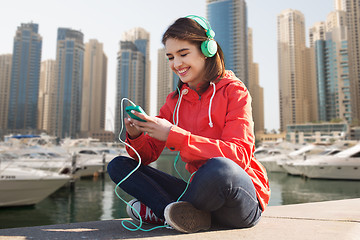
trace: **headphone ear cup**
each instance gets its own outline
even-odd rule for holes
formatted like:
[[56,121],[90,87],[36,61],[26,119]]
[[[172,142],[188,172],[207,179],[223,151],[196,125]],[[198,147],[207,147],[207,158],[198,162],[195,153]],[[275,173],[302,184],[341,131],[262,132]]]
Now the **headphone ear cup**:
[[203,53],[205,57],[212,57],[216,54],[217,50],[217,44],[215,40],[214,39],[210,39],[203,42],[202,41],[201,47],[202,53]]

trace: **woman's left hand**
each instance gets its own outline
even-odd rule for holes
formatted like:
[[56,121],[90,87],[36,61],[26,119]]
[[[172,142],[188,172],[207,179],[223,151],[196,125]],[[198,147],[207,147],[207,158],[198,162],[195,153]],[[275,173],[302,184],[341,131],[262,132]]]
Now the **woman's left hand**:
[[162,141],[166,141],[168,137],[170,130],[173,125],[173,124],[166,120],[161,118],[148,116],[135,111],[132,112],[132,113],[142,119],[146,120],[146,122],[139,121],[134,119],[130,118],[130,122],[139,130],[145,132],[150,136],[158,140]]

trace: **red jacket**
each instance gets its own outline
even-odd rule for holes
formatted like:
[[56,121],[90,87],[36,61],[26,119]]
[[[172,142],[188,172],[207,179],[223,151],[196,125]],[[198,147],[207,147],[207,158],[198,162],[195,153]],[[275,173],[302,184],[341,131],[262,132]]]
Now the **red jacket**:
[[[254,184],[259,201],[263,210],[266,208],[270,197],[270,190],[266,170],[254,157],[255,144],[251,106],[251,97],[245,85],[230,71],[226,71],[225,77],[213,85],[212,83],[205,92],[200,96],[186,84],[183,85],[180,96],[172,98],[174,93],[169,94],[164,105],[161,109],[158,117],[166,119],[174,124],[170,131],[167,141],[165,142],[157,140],[147,135],[140,135],[138,138],[130,140],[128,137],[126,141],[136,149],[141,157],[143,164],[149,164],[157,159],[163,150],[165,146],[174,151],[180,151],[181,160],[186,162],[186,168],[191,174],[195,171],[209,159],[215,157],[223,157],[231,159],[246,171]],[[127,150],[130,156],[137,159],[136,155],[128,146]],[[179,97],[180,97],[178,105],[175,109]]]

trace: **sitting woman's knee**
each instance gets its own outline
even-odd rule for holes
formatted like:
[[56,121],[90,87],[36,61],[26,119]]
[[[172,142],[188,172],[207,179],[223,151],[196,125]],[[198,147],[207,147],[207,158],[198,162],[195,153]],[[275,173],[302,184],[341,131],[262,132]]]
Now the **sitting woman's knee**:
[[239,170],[239,166],[231,160],[226,158],[221,157],[217,157],[215,158],[209,159],[207,163],[203,166],[205,166],[208,168],[207,171],[214,171],[214,173],[222,175],[227,176],[233,172]]
[[111,176],[115,174],[117,175],[125,169],[127,169],[126,165],[127,166],[130,165],[130,167],[133,167],[133,162],[135,162],[134,160],[128,157],[122,156],[117,156],[108,163],[107,170],[109,175]]

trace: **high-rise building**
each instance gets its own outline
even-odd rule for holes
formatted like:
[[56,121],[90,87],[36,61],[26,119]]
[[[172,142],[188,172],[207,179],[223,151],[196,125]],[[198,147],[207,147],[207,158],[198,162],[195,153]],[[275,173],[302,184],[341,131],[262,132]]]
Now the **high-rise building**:
[[335,0],[335,6],[337,10],[345,11],[347,16],[346,21],[348,32],[348,44],[349,66],[350,84],[351,96],[352,121],[354,125],[360,125],[360,0]]
[[42,45],[42,38],[38,32],[38,24],[32,23],[22,23],[17,29],[14,39],[12,62],[9,103],[8,112],[8,119],[7,128],[16,130],[25,129],[37,129],[37,113],[38,95]]
[[247,32],[248,28],[247,19],[247,6],[245,0],[207,0],[207,19],[211,25],[216,34],[214,38],[219,44],[224,52],[226,69],[231,70],[248,86],[248,59]]
[[117,58],[117,84],[115,118],[115,136],[121,131],[121,102],[123,98],[127,98],[144,109],[145,112],[150,113],[150,82],[149,75],[150,70],[149,52],[149,35],[143,28],[137,28],[125,33],[123,37],[124,40],[120,41],[120,49]]
[[317,23],[310,31],[310,46],[314,52],[316,64],[316,73],[318,107],[318,120],[328,122],[337,119],[344,120],[351,124],[351,102],[350,89],[349,68],[348,47],[346,21],[346,13],[338,10],[330,13],[327,18],[326,22]]
[[259,84],[259,67],[258,63],[253,62],[253,39],[252,30],[250,27],[248,30],[248,57],[249,75],[248,88],[250,93],[252,97],[252,111],[254,124],[254,128],[255,132],[264,133],[264,95],[263,88]]
[[335,96],[335,118],[343,120],[351,124],[353,115],[352,113],[351,88],[349,63],[348,32],[346,21],[347,17],[345,11],[334,11],[329,14],[327,18],[326,25],[327,32],[326,37],[328,56],[328,60],[330,67],[333,71],[328,73],[329,80],[334,84],[330,84],[331,88],[334,88]]
[[312,95],[314,99],[311,104],[313,112],[310,114],[314,117],[310,119],[313,121],[319,121],[320,115],[324,108],[324,103],[323,92],[319,92],[319,89],[322,88],[322,83],[324,78],[322,70],[324,66],[322,61],[320,61],[319,56],[322,56],[322,51],[321,51],[325,37],[325,22],[316,22],[309,30],[309,39],[310,45],[308,53],[309,53],[309,58],[308,62],[310,66],[307,76],[311,79],[311,83],[316,85],[307,89]]
[[7,129],[7,124],[8,108],[9,100],[10,86],[11,76],[12,54],[2,54],[4,55],[0,55],[0,129]]
[[38,129],[43,130],[49,131],[50,124],[54,119],[49,113],[51,108],[50,104],[52,100],[56,97],[55,94],[55,60],[50,59],[41,62],[40,79],[39,87],[38,108]]
[[82,101],[81,130],[83,134],[88,135],[92,132],[97,132],[105,130],[106,95],[107,73],[107,57],[103,50],[103,44],[92,38],[88,43],[85,44],[84,67],[84,75],[82,91]]
[[169,66],[165,48],[162,48],[158,50],[158,77],[157,98],[157,109],[156,114],[158,114],[160,110],[161,107],[165,104],[166,98],[168,94],[176,90],[177,85],[179,78],[171,69]]
[[129,41],[134,43],[138,51],[142,53],[144,57],[144,70],[143,72],[145,81],[144,82],[145,94],[144,99],[145,101],[143,106],[142,104],[142,108],[148,113],[150,113],[150,91],[151,87],[150,82],[151,65],[150,56],[150,35],[145,29],[138,27],[123,33],[122,40],[125,41]]
[[51,121],[50,129],[50,133],[61,138],[68,137],[74,138],[79,136],[80,132],[81,116],[82,87],[83,83],[84,46],[83,39],[84,37],[82,32],[66,28],[58,28],[57,43],[55,74],[55,87],[56,97],[50,101],[51,111],[49,114],[54,117],[54,121]]
[[283,132],[288,124],[304,123],[311,120],[311,108],[310,104],[313,104],[314,100],[309,89],[316,87],[309,77],[308,72],[309,51],[305,44],[305,21],[304,16],[300,11],[288,9],[281,12],[277,18],[278,59],[279,77],[279,91],[280,113],[280,130]]

